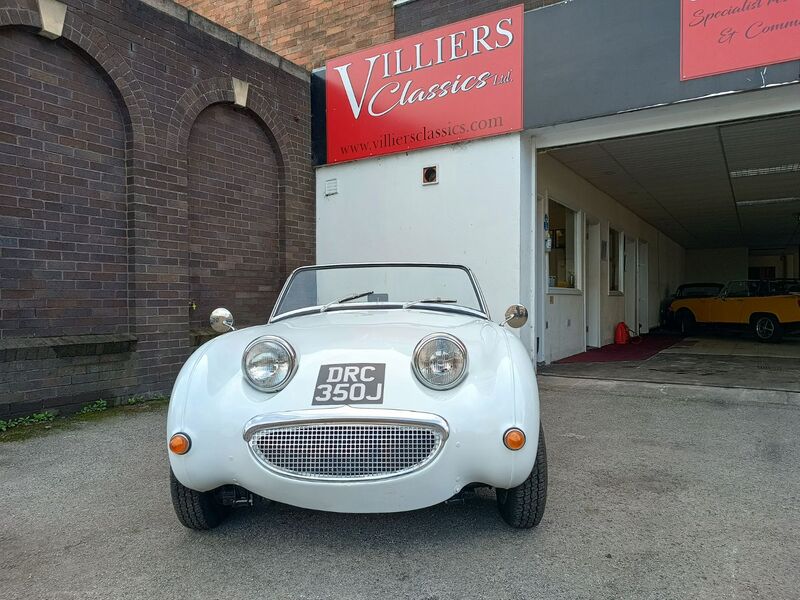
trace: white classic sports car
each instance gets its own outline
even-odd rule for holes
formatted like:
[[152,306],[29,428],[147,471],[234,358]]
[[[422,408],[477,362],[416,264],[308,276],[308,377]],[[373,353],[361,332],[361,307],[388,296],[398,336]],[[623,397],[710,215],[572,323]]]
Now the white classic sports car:
[[525,347],[505,326],[522,327],[528,316],[522,305],[511,305],[502,324],[492,323],[477,282],[470,270],[462,266],[429,264],[350,264],[306,267],[296,270],[285,284],[267,324],[234,331],[232,315],[225,308],[213,311],[210,322],[216,331],[231,331],[201,346],[185,363],[171,392],[167,428],[173,506],[181,523],[192,529],[208,529],[217,525],[230,507],[252,505],[254,499],[263,498],[310,509],[339,512],[398,512],[428,507],[478,487],[495,487],[500,514],[512,527],[529,528],[538,524],[544,512],[547,488],[546,454],[534,368]]

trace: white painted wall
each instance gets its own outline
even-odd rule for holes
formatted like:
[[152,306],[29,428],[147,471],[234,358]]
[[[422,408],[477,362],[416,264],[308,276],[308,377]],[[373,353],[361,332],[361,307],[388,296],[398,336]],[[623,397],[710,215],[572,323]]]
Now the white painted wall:
[[[609,226],[623,232],[625,236],[648,242],[648,304],[647,327],[658,326],[661,300],[683,282],[684,252],[683,248],[612,198],[598,189],[556,160],[546,154],[539,154],[537,159],[538,195],[552,199],[577,211],[582,211],[600,220],[600,237],[607,242]],[[543,359],[549,362],[581,352],[585,349],[584,299],[582,291],[548,290],[544,303],[546,324]],[[634,292],[628,289],[621,294],[608,293],[608,260],[600,262],[600,322],[601,344],[613,343],[614,326],[625,317],[625,294]]]
[[703,249],[687,249],[685,256],[685,283],[700,282],[714,282],[725,283],[730,280],[747,279],[748,275],[748,249],[744,247],[735,247],[733,248]]
[[[531,219],[529,203],[520,200],[531,195],[532,161],[529,142],[517,133],[488,139],[318,168],[316,172],[317,216],[317,261],[321,263],[390,261],[429,262],[451,262],[465,265],[473,269],[482,288],[493,319],[499,321],[510,304],[520,302],[531,308],[531,276],[522,272],[521,257],[530,252]],[[422,168],[438,164],[440,183],[422,186]],[[338,194],[325,197],[326,180],[338,179]],[[531,335],[529,329],[520,332],[524,340]],[[527,327],[533,328],[533,318]]]

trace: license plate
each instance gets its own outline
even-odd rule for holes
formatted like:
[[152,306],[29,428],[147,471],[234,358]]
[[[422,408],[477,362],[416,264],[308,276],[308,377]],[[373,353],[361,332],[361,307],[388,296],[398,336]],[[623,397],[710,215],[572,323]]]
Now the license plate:
[[312,405],[374,404],[383,404],[383,398],[385,371],[385,364],[373,363],[360,363],[356,364],[342,364],[322,365],[319,372],[314,395]]

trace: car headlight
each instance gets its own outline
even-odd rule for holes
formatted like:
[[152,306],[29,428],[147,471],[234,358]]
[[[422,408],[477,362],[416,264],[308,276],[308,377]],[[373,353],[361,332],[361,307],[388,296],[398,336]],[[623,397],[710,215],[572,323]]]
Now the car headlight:
[[466,348],[462,342],[453,336],[442,333],[436,333],[423,338],[415,348],[412,361],[413,369],[418,379],[427,387],[438,390],[449,389],[459,384],[465,376],[467,371],[467,353]]
[[273,392],[278,391],[287,385],[294,373],[297,364],[296,355],[292,347],[283,339],[273,336],[263,336],[250,343],[245,350],[242,361],[243,371],[248,382],[260,391]]

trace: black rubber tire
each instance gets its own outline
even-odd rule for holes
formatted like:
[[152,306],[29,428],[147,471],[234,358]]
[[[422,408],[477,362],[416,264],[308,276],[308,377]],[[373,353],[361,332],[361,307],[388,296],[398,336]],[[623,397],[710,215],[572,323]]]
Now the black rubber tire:
[[546,504],[547,492],[547,457],[545,440],[541,423],[540,425],[536,461],[529,476],[522,484],[510,489],[496,489],[498,509],[504,521],[513,528],[527,529],[537,526],[540,522],[543,516]]
[[[776,317],[772,315],[759,315],[752,318],[752,327],[753,333],[757,340],[763,343],[776,343],[781,341],[784,333],[784,329]],[[769,322],[766,327],[761,325],[764,320]],[[768,330],[772,333],[767,337],[763,337]]]
[[690,335],[696,329],[696,320],[693,314],[688,310],[683,310],[676,315],[676,319],[679,331],[684,335]]
[[170,489],[173,506],[178,519],[185,527],[196,530],[208,530],[216,527],[221,523],[226,512],[224,507],[216,503],[212,492],[199,492],[182,485],[176,478],[170,468]]

